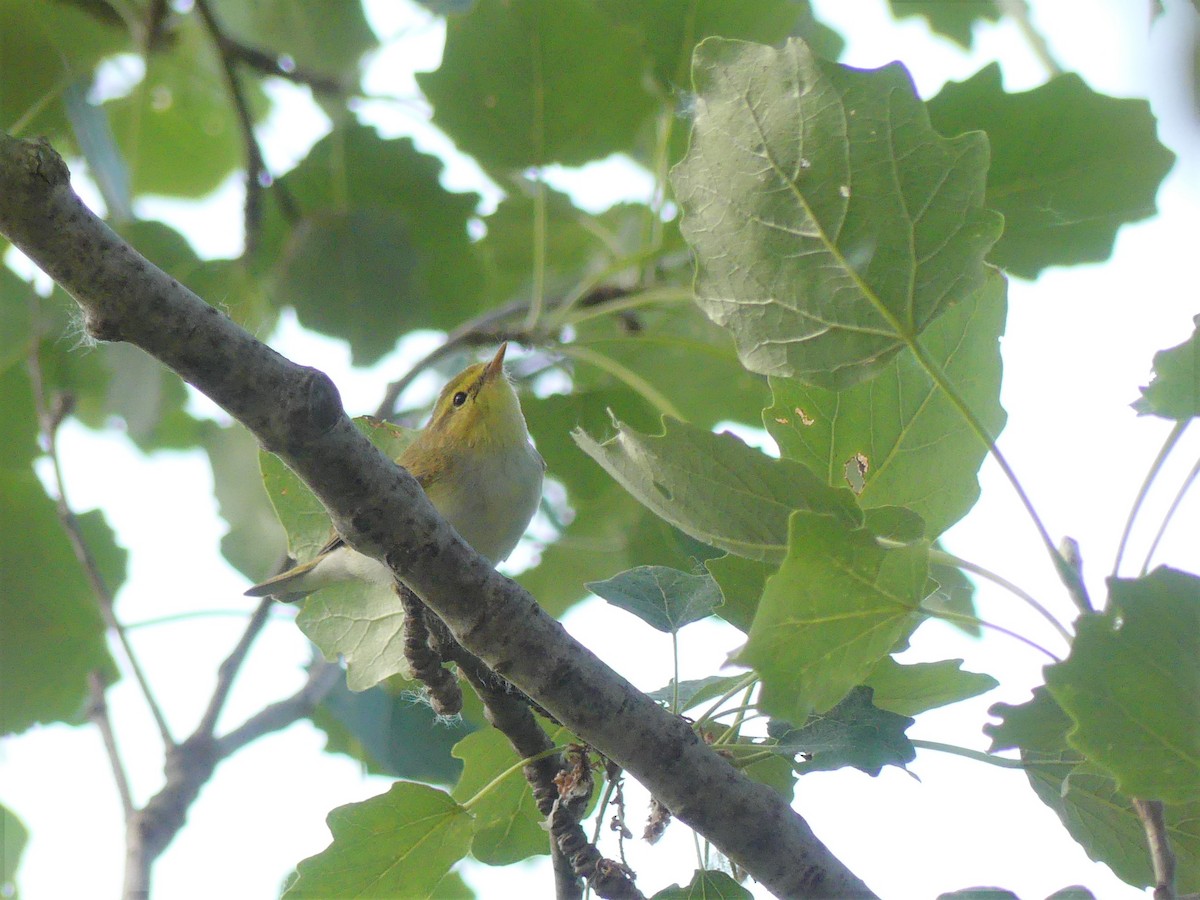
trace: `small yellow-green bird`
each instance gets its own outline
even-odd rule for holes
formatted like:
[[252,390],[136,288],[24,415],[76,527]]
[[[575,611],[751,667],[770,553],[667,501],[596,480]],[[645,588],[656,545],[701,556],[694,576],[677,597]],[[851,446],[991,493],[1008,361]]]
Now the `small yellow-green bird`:
[[[531,442],[517,395],[502,369],[507,345],[503,344],[490,362],[469,366],[442,388],[428,424],[396,461],[416,478],[437,510],[475,550],[495,564],[508,557],[524,533],[540,501],[545,463]],[[352,550],[336,534],[311,561],[298,565],[245,591],[247,596],[272,596],[287,603],[299,599],[332,583],[355,579],[385,585],[392,584],[392,573],[383,563]]]

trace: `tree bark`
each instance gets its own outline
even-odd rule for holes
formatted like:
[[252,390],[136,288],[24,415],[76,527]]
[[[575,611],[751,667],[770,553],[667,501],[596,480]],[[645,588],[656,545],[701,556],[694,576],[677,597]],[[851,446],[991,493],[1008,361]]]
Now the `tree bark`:
[[551,712],[557,719],[636,778],[678,818],[694,828],[772,892],[785,898],[873,896],[869,889],[817,839],[805,821],[773,790],[748,778],[703,744],[686,722],[649,699],[572,638],[519,585],[496,572],[440,518],[416,482],[359,434],[343,411],[337,389],[325,374],[285,359],[139,255],[84,206],[70,186],[68,168],[46,142],[16,140],[0,132],[0,231],[76,299],[83,311],[87,332],[98,340],[131,342],[160,360],[236,417],[305,481],[329,511],[336,528],[352,547],[384,561],[449,627],[462,646]]

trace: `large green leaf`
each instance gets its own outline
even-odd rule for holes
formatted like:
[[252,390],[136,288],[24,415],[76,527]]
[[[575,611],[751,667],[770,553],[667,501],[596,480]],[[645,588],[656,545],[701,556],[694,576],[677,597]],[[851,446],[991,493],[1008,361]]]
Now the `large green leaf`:
[[778,743],[774,750],[790,757],[799,756],[794,768],[801,774],[813,771],[830,771],[849,766],[876,777],[886,764],[903,767],[915,758],[915,749],[905,732],[915,722],[912,718],[879,708],[872,701],[871,687],[857,686],[830,711],[811,715],[803,725],[798,727],[777,720],[770,723],[767,731]]
[[[129,95],[107,102],[100,108],[108,114],[117,141],[128,165],[134,194],[151,193],[197,197],[212,191],[245,160],[244,142],[219,57],[197,15],[181,18],[169,46],[148,56],[145,76]],[[244,83],[254,117],[266,111],[265,99],[255,84]]]
[[0,0],[0,129],[10,133],[20,122],[22,128],[18,136],[46,135],[57,142],[70,133],[61,95],[77,79],[89,84],[95,65],[105,56],[132,48],[127,32],[117,24],[99,20],[72,6],[55,0]]
[[287,543],[285,531],[276,515],[264,487],[259,461],[259,447],[253,436],[240,425],[221,427],[211,423],[204,429],[203,444],[213,473],[214,491],[220,515],[229,526],[221,539],[221,552],[227,561],[249,578],[258,580],[273,574],[267,569],[282,558]]
[[973,44],[973,27],[977,21],[997,22],[1001,19],[1001,11],[995,0],[917,0],[888,0],[894,17],[921,17],[926,20],[931,30],[952,40],[968,50]]
[[20,894],[16,882],[16,873],[21,855],[28,838],[28,832],[21,820],[5,806],[0,805],[0,894],[9,900],[20,900]]
[[777,570],[777,565],[749,559],[733,554],[727,554],[720,557],[707,560],[705,566],[719,586],[723,600],[722,605],[717,608],[716,614],[742,631],[748,633],[757,610],[767,578]]
[[807,510],[831,516],[851,527],[861,523],[861,515],[849,491],[834,489],[824,484],[804,466],[785,460],[770,458],[728,433],[716,434],[666,419],[663,435],[647,436],[616,422],[617,435],[602,444],[578,428],[572,433],[576,443],[650,510],[697,539],[748,558],[778,562],[787,549],[787,519],[792,510]]
[[289,900],[305,898],[384,898],[428,896],[455,863],[468,853],[471,837],[471,815],[446,793],[426,785],[398,781],[387,793],[363,802],[346,805],[333,810],[327,819],[334,841],[325,851],[298,863],[298,876],[283,896]]
[[1150,414],[1181,421],[1200,415],[1200,315],[1193,319],[1196,326],[1191,337],[1181,344],[1156,353],[1154,357],[1154,378],[1148,386],[1141,388],[1142,396],[1132,405],[1139,414]]
[[[775,403],[763,412],[763,421],[785,457],[800,461],[835,486],[847,485],[847,465],[862,476],[858,503],[867,508],[885,505],[907,506],[926,521],[927,537],[934,538],[967,513],[979,496],[977,472],[987,453],[985,444],[965,424],[959,410],[909,353],[895,356],[875,379],[841,391],[810,387],[795,379],[771,379]],[[984,288],[954,305],[925,331],[921,343],[994,438],[1003,426],[1006,416],[999,402],[1001,367],[999,344],[1006,316],[1005,279],[993,269]]]
[[492,785],[493,780],[510,769],[518,761],[511,745],[499,730],[488,728],[466,736],[453,749],[454,757],[463,761],[463,775],[451,793],[461,803],[465,803],[490,784],[488,792],[471,805],[474,833],[471,844],[472,856],[488,865],[507,865],[538,854],[547,854],[550,850],[549,838],[529,785],[520,770],[512,771],[499,783]]
[[[116,672],[105,643],[105,629],[92,592],[49,499],[32,470],[0,468],[0,531],[7,535],[21,535],[21,539],[0,541],[0,648],[0,734],[20,732],[37,723],[75,719],[81,712],[88,694],[88,675],[98,671],[107,680]],[[0,383],[0,395],[7,394],[6,386]],[[0,379],[7,382],[13,373],[14,369]]]
[[411,682],[403,688],[391,682],[360,692],[349,691],[343,678],[326,695],[312,716],[313,724],[327,733],[326,751],[344,753],[362,761],[369,772],[403,779],[448,784],[454,783],[461,773],[461,764],[451,754],[452,747],[476,727],[464,719],[448,721],[434,714],[430,706],[417,698],[421,685]]
[[919,618],[918,605],[935,587],[928,577],[928,545],[916,544],[895,549],[882,549],[872,533],[830,516],[801,510],[790,515],[788,553],[779,571],[768,579],[747,643],[736,659],[761,673],[763,686],[760,706],[771,715],[796,722],[831,709],[855,686],[861,684]]
[[1094,92],[1076,73],[1063,74],[1032,90],[1010,94],[1002,89],[1000,65],[992,63],[963,83],[949,83],[927,104],[933,127],[947,135],[986,130],[991,148],[991,163],[987,178],[986,204],[1004,215],[1004,233],[988,255],[992,262],[1021,277],[1034,277],[1045,267],[1103,260],[1109,257],[1119,226],[1154,214],[1156,192],[1175,158],[1156,138],[1155,120],[1147,100],[1115,98]]
[[[307,598],[296,622],[330,662],[345,658],[348,686],[355,691],[365,690],[392,676],[408,672],[403,650],[403,605],[391,586],[350,581],[329,586]],[[332,535],[326,510],[303,482],[274,455],[260,451],[264,487],[288,536],[288,552],[298,561],[310,560]],[[390,457],[396,458],[413,438],[413,431],[362,417],[355,424]]]
[[1105,613],[1083,616],[1076,625],[1077,633],[1069,659],[1046,668],[1046,683],[1054,697],[1075,723],[1067,738],[1069,744],[1115,776],[1120,791],[1128,796],[1179,803],[1200,802],[1200,577],[1162,567],[1136,580],[1110,579],[1111,608]]
[[446,46],[441,67],[433,73],[418,75],[418,82],[434,106],[434,123],[451,136],[459,147],[489,169],[520,169],[554,162],[576,166],[626,148],[654,103],[643,85],[638,49],[632,35],[609,24],[590,0],[480,0],[465,16],[448,18]]
[[[5,412],[8,429],[0,447],[0,532],[11,537],[0,544],[0,663],[0,735],[22,731],[36,723],[77,719],[88,693],[88,675],[97,671],[106,683],[119,677],[107,649],[105,630],[94,595],[54,508],[30,465],[38,454],[36,417],[31,383],[25,366],[18,363],[0,369],[0,408]],[[110,589],[116,591],[125,577],[125,556],[100,512],[94,511],[79,517],[80,528]]]
[[569,517],[554,541],[540,552],[539,564],[517,578],[548,612],[557,615],[587,595],[584,584],[636,566],[656,564],[691,570],[696,561],[717,552],[692,540],[640,504],[588,458],[570,437],[571,426],[597,431],[609,423],[607,408],[627,409],[639,423],[652,427],[656,420],[628,389],[608,389],[575,391],[570,394],[523,398],[523,405],[531,433],[547,463],[549,477],[566,488]]
[[683,211],[682,232],[697,254],[697,300],[709,316],[732,331],[743,363],[754,372],[799,378],[828,388],[843,388],[874,375],[953,303],[970,297],[985,280],[984,256],[1001,231],[1001,217],[982,208],[988,156],[986,137],[977,133],[947,140],[935,132],[905,70],[897,63],[876,71],[857,70],[816,59],[803,43],[792,40],[782,50],[711,38],[696,48],[693,76],[698,99],[691,148],[671,176]]
[[[1037,688],[1031,701],[1021,705],[995,704],[988,712],[1002,720],[983,729],[993,738],[992,751],[1019,747],[1029,781],[1037,796],[1058,815],[1067,830],[1092,859],[1108,864],[1121,879],[1140,888],[1155,883],[1142,824],[1128,797],[1118,793],[1113,778],[1085,760],[1083,756],[1068,745],[1067,735],[1073,723],[1046,688]],[[1176,887],[1182,894],[1200,890],[1200,801],[1183,804],[1170,804],[1165,807],[1167,830],[1177,863]]]
[[353,125],[340,127],[317,143],[307,157],[281,181],[304,215],[290,229],[273,213],[264,234],[261,257],[273,263],[272,293],[279,305],[292,304],[306,326],[350,341],[355,364],[371,363],[393,348],[401,335],[417,327],[451,328],[478,312],[483,284],[483,267],[466,230],[479,199],[476,194],[447,192],[440,183],[442,162],[416,150],[410,139],[385,140],[369,127]]
[[351,88],[357,81],[359,57],[378,43],[359,4],[331,4],[324,0],[258,0],[248,3],[243,0],[215,0],[216,11],[226,32],[252,46],[263,47],[276,56],[290,58],[298,67],[322,73],[340,75]]
[[874,706],[905,716],[915,716],[924,711],[958,702],[989,691],[998,686],[999,682],[990,675],[961,670],[962,659],[957,659],[926,663],[900,664],[891,657],[885,657],[865,681],[866,686],[872,688]]
[[588,589],[611,604],[632,613],[655,629],[667,633],[675,633],[688,624],[710,616],[721,601],[720,588],[710,575],[696,575],[663,566],[642,566],[622,572],[604,581],[587,583]]

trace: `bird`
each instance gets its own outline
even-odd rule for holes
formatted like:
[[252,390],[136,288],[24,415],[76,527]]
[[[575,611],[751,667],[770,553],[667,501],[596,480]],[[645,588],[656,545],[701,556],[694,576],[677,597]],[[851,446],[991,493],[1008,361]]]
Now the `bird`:
[[[532,444],[518,396],[503,368],[507,342],[502,343],[490,362],[470,365],[442,387],[428,423],[395,461],[415,477],[435,507],[471,547],[495,565],[508,557],[520,540],[540,503],[545,462]],[[314,558],[249,588],[245,595],[294,602],[330,584],[356,579],[374,584],[392,585],[394,576],[386,564],[351,549],[336,533]]]

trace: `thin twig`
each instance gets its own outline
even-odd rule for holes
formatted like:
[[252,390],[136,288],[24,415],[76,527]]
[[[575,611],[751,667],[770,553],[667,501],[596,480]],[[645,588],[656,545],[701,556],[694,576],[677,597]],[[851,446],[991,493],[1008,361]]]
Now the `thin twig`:
[[310,669],[305,685],[293,695],[265,707],[238,727],[215,741],[218,759],[224,759],[255,739],[287,727],[311,714],[336,684],[341,674],[340,666],[317,659]]
[[94,671],[88,675],[90,698],[88,718],[99,730],[112,771],[120,800],[125,821],[130,821],[135,811],[127,774],[117,746],[109,714],[103,681],[99,673]]
[[[243,139],[246,156],[246,193],[244,219],[246,253],[252,253],[257,244],[262,218],[262,199],[264,188],[275,183],[268,169],[255,133],[252,113],[235,64],[238,58],[236,45],[227,37],[215,15],[210,0],[195,0],[194,6],[210,34],[220,59]],[[298,213],[288,193],[277,185],[276,194],[285,217],[289,222],[298,219]]]
[[1200,474],[1200,459],[1198,459],[1182,483],[1164,517],[1146,554],[1140,573],[1143,577],[1147,574],[1151,560],[1169,524],[1187,492]]
[[1171,847],[1162,802],[1133,799],[1132,803],[1145,831],[1155,878],[1154,900],[1175,900],[1175,877],[1176,859]]
[[224,44],[228,52],[239,61],[264,74],[281,78],[309,87],[315,91],[340,97],[346,94],[346,87],[338,78],[313,71],[288,62],[284,58],[244,43],[228,35],[223,35]]
[[44,381],[36,340],[31,342],[28,365],[35,408],[55,480],[57,514],[90,587],[106,627],[115,634],[166,747],[171,748],[175,743],[166,720],[134,651],[123,626],[115,615],[113,596],[99,571],[98,565],[79,528],[78,520],[68,502],[62,466],[57,447],[57,431],[70,406],[69,400],[60,400],[56,410],[49,410],[46,403]]
[[271,598],[264,598],[252,615],[238,643],[232,652],[221,664],[218,670],[217,684],[203,716],[196,730],[196,734],[202,734],[211,737],[214,733],[216,722],[223,708],[234,680],[244,662],[252,643],[264,626],[274,603]]
[[1052,53],[1045,37],[1032,23],[1027,0],[996,0],[998,6],[1003,14],[1013,20],[1038,59],[1052,77],[1064,74],[1065,70]]

